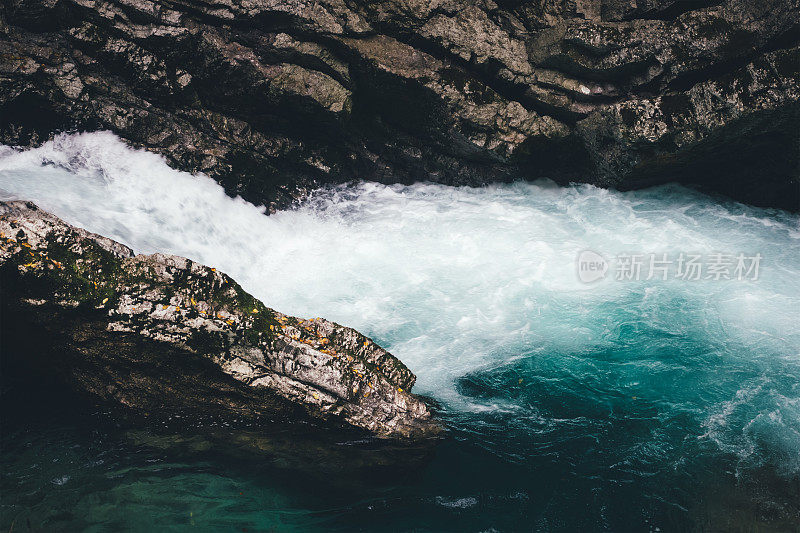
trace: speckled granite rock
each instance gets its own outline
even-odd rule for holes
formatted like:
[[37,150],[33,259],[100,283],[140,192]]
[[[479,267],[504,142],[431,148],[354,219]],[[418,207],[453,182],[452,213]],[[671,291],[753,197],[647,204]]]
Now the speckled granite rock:
[[176,168],[207,173],[250,201],[281,207],[317,184],[357,179],[397,182],[429,180],[450,184],[477,184],[490,181],[546,177],[562,182],[573,180],[626,189],[669,181],[692,182],[755,204],[800,208],[800,30],[799,0],[582,0],[578,1],[474,0],[289,1],[6,0],[0,15],[0,142],[21,145],[37,144],[59,129],[110,129],[134,144],[164,154]]
[[[72,386],[95,397],[145,412],[178,409],[204,413],[213,410],[240,418],[274,417],[311,418],[342,422],[381,437],[423,437],[435,435],[440,429],[424,402],[409,392],[416,377],[396,358],[356,331],[320,318],[305,320],[287,316],[264,306],[223,273],[181,257],[161,255],[136,255],[124,245],[70,226],[27,202],[0,203],[0,266],[3,306],[2,337],[16,337],[16,351],[49,353],[41,360]],[[34,333],[19,336],[18,327]],[[24,348],[27,341],[37,346],[35,350]]]

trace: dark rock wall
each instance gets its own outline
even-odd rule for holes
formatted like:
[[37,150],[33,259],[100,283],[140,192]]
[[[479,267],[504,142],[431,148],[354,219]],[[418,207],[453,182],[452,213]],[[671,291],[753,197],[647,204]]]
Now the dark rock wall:
[[0,26],[0,142],[25,146],[40,142],[56,131],[109,129],[133,143],[164,154],[175,167],[211,174],[232,194],[280,208],[315,184],[361,179],[388,182],[435,181],[452,185],[547,176],[560,182],[582,181],[625,189],[672,181],[695,183],[751,203],[797,209],[800,187],[800,51],[799,0],[497,0],[440,1],[270,0],[167,1],[131,0],[4,0]]

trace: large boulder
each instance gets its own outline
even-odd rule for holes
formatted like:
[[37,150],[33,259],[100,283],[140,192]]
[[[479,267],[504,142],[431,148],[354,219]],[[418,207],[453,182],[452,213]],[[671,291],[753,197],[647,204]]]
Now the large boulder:
[[27,202],[0,203],[0,279],[2,315],[0,336],[5,369],[18,360],[92,398],[142,413],[179,414],[188,420],[217,413],[224,418],[254,420],[319,421],[362,430],[380,437],[416,438],[436,435],[441,429],[422,400],[410,392],[416,376],[395,357],[358,332],[321,318],[306,320],[285,315],[264,306],[223,273],[181,257],[158,254],[136,256],[127,246],[71,226]]
[[0,14],[0,142],[18,145],[37,144],[57,130],[109,129],[133,143],[164,154],[179,169],[209,173],[231,193],[274,207],[283,206],[315,184],[355,179],[400,182],[428,180],[449,184],[478,184],[490,181],[546,177],[562,182],[581,181],[626,189],[670,181],[698,184],[755,204],[797,209],[800,204],[800,53],[798,48],[799,0],[591,0],[569,1],[487,0],[383,0],[375,2],[330,0],[161,1],[141,0],[6,0]]

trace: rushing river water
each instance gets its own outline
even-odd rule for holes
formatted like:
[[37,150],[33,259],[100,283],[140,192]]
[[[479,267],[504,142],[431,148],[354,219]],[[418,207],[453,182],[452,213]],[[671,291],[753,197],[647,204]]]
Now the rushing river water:
[[[361,330],[401,358],[419,377],[414,391],[437,399],[450,432],[432,456],[401,469],[402,475],[348,478],[348,460],[358,464],[360,450],[348,451],[336,475],[297,474],[297,462],[284,450],[281,460],[259,465],[259,456],[217,453],[206,443],[180,448],[97,425],[51,398],[36,407],[3,405],[1,528],[31,524],[34,529],[195,528],[251,531],[332,529],[450,531],[581,530],[642,531],[768,527],[780,531],[800,529],[800,230],[797,216],[725,202],[676,185],[623,194],[584,185],[560,188],[544,183],[519,183],[479,188],[363,184],[319,190],[299,208],[267,216],[262,208],[226,196],[214,181],[171,170],[158,156],[128,148],[108,132],[60,137],[37,150],[0,152],[0,191],[4,197],[29,199],[71,223],[126,243],[141,254],[159,251],[182,255],[223,270],[271,307],[299,316],[323,316]],[[580,281],[575,258],[588,249],[610,262],[605,279],[590,283]],[[701,256],[701,280],[681,279],[679,254]],[[626,271],[624,254],[642,257],[640,279],[618,280]],[[674,262],[649,278],[651,254]],[[758,253],[758,272],[736,270],[740,253],[752,265]]]

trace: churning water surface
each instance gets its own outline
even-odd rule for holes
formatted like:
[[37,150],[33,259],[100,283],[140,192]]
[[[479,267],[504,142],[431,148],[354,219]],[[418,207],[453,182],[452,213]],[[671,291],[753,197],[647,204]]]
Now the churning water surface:
[[[56,528],[105,526],[230,528],[499,531],[572,529],[617,531],[700,528],[771,527],[780,530],[800,528],[800,233],[797,215],[739,205],[674,185],[624,194],[584,185],[558,187],[542,182],[479,187],[351,185],[320,189],[298,208],[267,216],[263,208],[227,196],[213,180],[172,170],[156,155],[131,149],[108,132],[60,136],[36,150],[0,150],[0,194],[30,201],[72,223],[125,243],[139,253],[168,252],[222,269],[270,307],[304,317],[323,316],[363,331],[403,360],[419,377],[414,391],[438,400],[451,434],[410,476],[359,482],[343,489],[324,477],[298,485],[285,479],[292,467],[253,474],[254,457],[237,466],[219,453],[188,460],[77,430],[68,423],[15,428],[3,435],[2,525],[23,519]],[[575,258],[588,249],[610,261],[606,278],[590,284],[578,280]],[[706,269],[699,280],[679,279],[677,258],[697,254]],[[640,280],[616,280],[624,254],[642,256]],[[730,255],[729,279],[705,279],[716,254]],[[759,271],[736,280],[736,258],[760,256]],[[648,280],[650,254],[673,261],[664,280],[661,271]]]

